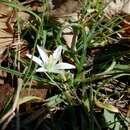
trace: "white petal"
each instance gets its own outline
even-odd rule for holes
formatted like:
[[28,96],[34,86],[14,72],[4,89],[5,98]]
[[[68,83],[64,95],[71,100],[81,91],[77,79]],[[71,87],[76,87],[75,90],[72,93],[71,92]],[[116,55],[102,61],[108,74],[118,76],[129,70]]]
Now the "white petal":
[[36,68],[36,72],[47,72],[47,70],[43,67],[41,67],[37,69]]
[[53,59],[57,60],[55,62],[56,64],[58,60],[59,61],[61,56],[62,46],[61,46],[57,47],[58,48],[54,51],[53,55]]
[[77,68],[73,65],[68,63],[59,63],[55,65],[55,69],[58,69],[56,70],[61,69],[73,69]]
[[26,54],[27,57],[31,59],[39,65],[42,66],[43,63],[42,60],[35,56],[29,55],[31,54]]
[[41,58],[42,58],[43,63],[47,63],[48,61],[48,56],[46,52],[44,52],[44,50],[40,47],[37,45],[37,48]]

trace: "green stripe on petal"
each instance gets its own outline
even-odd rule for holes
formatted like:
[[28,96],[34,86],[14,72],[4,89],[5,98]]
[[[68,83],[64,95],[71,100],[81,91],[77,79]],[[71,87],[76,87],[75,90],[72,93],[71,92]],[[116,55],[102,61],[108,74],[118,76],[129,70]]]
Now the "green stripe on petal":
[[39,67],[41,68],[36,69],[36,72],[47,72],[48,70],[43,67]]

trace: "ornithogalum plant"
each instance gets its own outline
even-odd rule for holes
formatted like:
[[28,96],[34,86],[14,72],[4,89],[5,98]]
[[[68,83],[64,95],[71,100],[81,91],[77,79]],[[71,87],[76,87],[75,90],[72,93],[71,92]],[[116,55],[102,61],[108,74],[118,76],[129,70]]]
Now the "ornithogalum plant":
[[64,70],[69,69],[73,69],[77,68],[73,65],[68,63],[62,62],[61,61],[61,53],[63,48],[62,46],[58,46],[56,50],[55,50],[53,54],[48,56],[48,55],[43,48],[37,45],[37,48],[39,53],[39,57],[37,57],[33,55],[29,54],[26,54],[27,57],[31,59],[40,66],[37,70],[36,68],[36,72],[42,72],[57,73],[62,73]]

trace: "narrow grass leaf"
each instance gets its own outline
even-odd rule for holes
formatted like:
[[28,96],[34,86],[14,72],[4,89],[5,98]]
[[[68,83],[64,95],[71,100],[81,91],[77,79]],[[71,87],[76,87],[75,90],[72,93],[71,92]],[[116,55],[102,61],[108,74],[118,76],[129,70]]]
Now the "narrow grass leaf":
[[118,108],[117,108],[114,106],[110,104],[101,102],[95,99],[95,103],[98,107],[108,110],[112,112],[118,113],[119,112]]
[[18,105],[20,105],[27,102],[37,100],[42,101],[42,98],[34,96],[25,96],[27,97],[20,98],[18,102]]

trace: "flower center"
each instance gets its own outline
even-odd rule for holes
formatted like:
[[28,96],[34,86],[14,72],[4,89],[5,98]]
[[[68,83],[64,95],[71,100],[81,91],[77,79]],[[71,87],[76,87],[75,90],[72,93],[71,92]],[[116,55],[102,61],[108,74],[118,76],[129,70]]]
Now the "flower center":
[[48,62],[45,66],[45,67],[48,71],[49,72],[54,72],[55,70],[55,64],[56,64],[55,60],[51,54],[48,59]]

